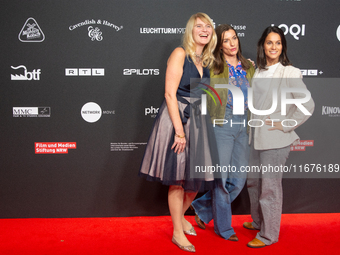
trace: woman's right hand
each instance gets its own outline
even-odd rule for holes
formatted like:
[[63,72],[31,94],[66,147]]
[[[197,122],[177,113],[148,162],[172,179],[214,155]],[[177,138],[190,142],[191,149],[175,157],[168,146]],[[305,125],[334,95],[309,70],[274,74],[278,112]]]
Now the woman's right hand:
[[283,127],[281,123],[282,122],[276,122],[271,120],[269,116],[268,119],[265,120],[265,124],[270,126],[273,127],[268,129],[269,131],[278,130],[283,131]]

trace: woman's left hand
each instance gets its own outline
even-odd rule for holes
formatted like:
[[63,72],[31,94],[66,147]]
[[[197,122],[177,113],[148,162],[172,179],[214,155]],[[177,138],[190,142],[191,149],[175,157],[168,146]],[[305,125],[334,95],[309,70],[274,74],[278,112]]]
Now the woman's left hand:
[[174,140],[174,142],[171,148],[172,149],[174,149],[174,152],[178,154],[179,154],[185,150],[186,145],[186,141],[185,137],[179,137],[175,135]]
[[266,119],[265,122],[266,125],[269,125],[273,127],[268,129],[270,131],[274,130],[278,130],[283,131],[283,127],[280,121],[279,122],[275,122],[270,119]]
[[247,60],[251,62],[254,68],[256,67],[255,62],[249,58]]

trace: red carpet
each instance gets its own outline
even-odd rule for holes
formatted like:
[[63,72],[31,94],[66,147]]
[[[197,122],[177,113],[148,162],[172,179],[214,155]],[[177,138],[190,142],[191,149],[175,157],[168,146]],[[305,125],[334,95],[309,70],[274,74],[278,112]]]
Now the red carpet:
[[[171,243],[172,225],[169,215],[163,217],[100,218],[43,219],[0,219],[0,254],[30,255],[53,254],[81,255],[130,254],[191,254],[183,251]],[[196,248],[196,254],[236,254],[259,254],[263,255],[272,254],[278,255],[283,254],[339,254],[338,244],[340,237],[340,214],[287,214],[282,216],[281,230],[279,242],[268,247],[257,249],[248,248],[246,244],[256,235],[256,231],[247,230],[242,227],[243,221],[250,221],[250,215],[241,215],[233,216],[233,226],[240,240],[236,242],[227,241],[217,236],[213,230],[213,221],[208,225],[206,230],[199,229],[194,221],[194,216],[186,216],[196,229],[198,236],[189,236],[188,238]]]

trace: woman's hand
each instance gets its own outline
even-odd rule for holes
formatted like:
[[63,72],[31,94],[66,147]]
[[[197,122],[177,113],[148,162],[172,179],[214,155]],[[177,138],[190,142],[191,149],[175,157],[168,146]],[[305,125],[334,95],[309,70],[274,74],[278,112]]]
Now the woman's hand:
[[185,150],[186,144],[186,140],[184,135],[182,136],[175,135],[174,140],[174,142],[171,148],[172,149],[174,149],[174,152],[178,154],[179,154]]
[[275,122],[269,118],[265,120],[265,124],[268,125],[272,126],[272,128],[267,129],[270,131],[274,130],[278,130],[283,131],[283,127],[280,121],[279,122]]
[[254,68],[256,67],[255,62],[249,58],[247,60],[251,62]]

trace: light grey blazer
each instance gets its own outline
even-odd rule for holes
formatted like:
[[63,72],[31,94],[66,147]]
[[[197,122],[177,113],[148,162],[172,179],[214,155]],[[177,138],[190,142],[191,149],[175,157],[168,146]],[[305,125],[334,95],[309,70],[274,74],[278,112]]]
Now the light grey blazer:
[[[307,90],[306,86],[302,80],[302,75],[300,69],[290,66],[283,66],[280,62],[273,75],[268,92],[268,93],[261,109],[257,110],[266,110],[271,108],[273,100],[272,97],[272,89],[269,89],[277,86],[278,92],[278,101],[276,110],[269,116],[260,116],[256,115],[256,119],[261,119],[264,121],[269,118],[272,119],[280,119],[281,121],[285,119],[291,119],[296,120],[297,124],[293,121],[285,121],[284,124],[290,127],[283,127],[283,131],[279,130],[267,130],[272,127],[264,124],[262,127],[255,128],[255,134],[251,134],[253,129],[251,129],[249,137],[249,144],[253,135],[254,135],[254,148],[257,150],[264,150],[282,148],[291,145],[296,145],[300,139],[294,130],[308,119],[311,115],[306,115],[294,104],[286,104],[286,116],[281,116],[281,88],[301,88]],[[302,104],[312,115],[315,105],[312,98],[307,102]],[[286,93],[286,99],[299,98],[304,98],[306,95],[302,93],[291,92],[293,93]],[[259,71],[257,68],[253,78],[257,77]],[[254,113],[250,119],[254,119]]]

